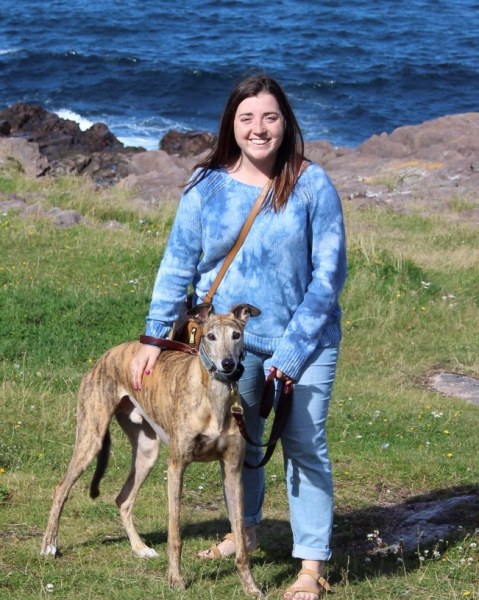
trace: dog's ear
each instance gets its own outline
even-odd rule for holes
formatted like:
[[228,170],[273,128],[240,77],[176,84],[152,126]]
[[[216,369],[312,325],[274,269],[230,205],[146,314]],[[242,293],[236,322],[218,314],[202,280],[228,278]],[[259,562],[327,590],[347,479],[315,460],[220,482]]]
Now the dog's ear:
[[247,322],[250,317],[257,317],[262,312],[257,308],[249,304],[240,304],[235,306],[231,308],[231,312],[234,316],[236,318],[244,324]]
[[199,321],[202,322],[206,321],[209,316],[215,312],[212,304],[207,303],[203,303],[189,309],[186,313],[187,315],[195,318]]

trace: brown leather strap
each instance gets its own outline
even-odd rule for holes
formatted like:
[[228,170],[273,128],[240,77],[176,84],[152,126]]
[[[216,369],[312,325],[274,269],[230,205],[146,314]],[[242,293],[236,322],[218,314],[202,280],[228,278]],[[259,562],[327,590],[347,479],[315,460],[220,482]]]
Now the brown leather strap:
[[140,343],[155,346],[160,348],[163,350],[175,350],[183,352],[194,355],[198,355],[198,350],[194,347],[184,343],[176,341],[166,338],[157,338],[152,336],[141,335],[139,339]]
[[203,299],[203,302],[210,304],[216,291],[228,268],[245,240],[270,188],[271,184],[271,180],[268,180],[263,188],[251,210],[233,246],[225,258],[223,263],[214,281],[209,290]]

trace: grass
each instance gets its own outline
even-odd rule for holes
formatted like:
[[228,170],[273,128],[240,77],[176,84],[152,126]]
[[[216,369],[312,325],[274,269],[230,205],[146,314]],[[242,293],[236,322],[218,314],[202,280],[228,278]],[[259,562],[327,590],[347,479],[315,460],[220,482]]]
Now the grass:
[[[86,223],[64,230],[37,216],[23,219],[12,214],[0,214],[0,372],[0,597],[26,600],[49,597],[88,599],[116,596],[126,600],[145,598],[211,599],[244,597],[232,561],[201,562],[194,555],[228,529],[217,463],[195,464],[187,470],[182,517],[184,545],[183,566],[189,585],[185,592],[169,590],[166,580],[166,453],[162,454],[137,503],[136,518],[141,534],[161,554],[158,560],[139,560],[132,556],[113,501],[129,467],[129,449],[116,425],[112,427],[113,453],[100,498],[93,503],[88,496],[89,471],[73,489],[59,528],[62,557],[54,561],[39,557],[39,547],[53,492],[70,458],[75,428],[76,392],[81,377],[104,349],[142,333],[153,281],[173,215],[170,205],[146,212],[131,207],[126,193],[116,189],[98,190],[81,178],[41,182],[27,180],[10,165],[0,173],[0,190],[51,206],[80,210]],[[349,245],[349,279],[343,296],[344,340],[328,428],[336,491],[335,550],[329,573],[337,600],[421,598],[479,598],[478,501],[451,516],[452,528],[432,545],[419,542],[415,551],[388,556],[373,551],[378,534],[388,544],[396,543],[404,531],[394,529],[398,513],[433,500],[469,494],[477,499],[479,475],[478,407],[434,393],[422,384],[428,373],[441,369],[479,377],[477,326],[479,319],[479,237],[474,226],[453,224],[444,219],[399,215],[381,209],[361,210],[347,202],[346,211]],[[268,488],[259,548],[251,557],[255,576],[270,598],[276,598],[294,575],[298,566],[290,557],[290,538],[280,452],[276,452],[267,469]],[[120,226],[113,229],[107,225],[113,218]]]

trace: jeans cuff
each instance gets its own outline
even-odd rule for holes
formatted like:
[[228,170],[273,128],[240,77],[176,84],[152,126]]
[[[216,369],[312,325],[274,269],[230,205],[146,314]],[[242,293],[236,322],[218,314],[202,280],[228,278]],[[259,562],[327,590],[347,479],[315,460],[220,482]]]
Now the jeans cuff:
[[313,548],[299,545],[295,544],[293,547],[292,556],[303,560],[319,560],[326,561],[330,559],[332,554],[329,547],[323,548]]

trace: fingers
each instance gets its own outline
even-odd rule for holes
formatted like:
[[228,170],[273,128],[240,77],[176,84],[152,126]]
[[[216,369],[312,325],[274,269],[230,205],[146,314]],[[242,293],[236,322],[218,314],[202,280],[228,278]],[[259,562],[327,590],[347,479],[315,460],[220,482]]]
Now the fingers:
[[161,349],[156,347],[143,344],[131,363],[131,372],[133,389],[140,391],[144,375],[150,375],[157,360],[161,352]]
[[287,391],[292,387],[293,383],[294,383],[292,379],[285,374],[280,370],[273,367],[269,370],[271,371],[275,371],[275,378],[283,382]]

